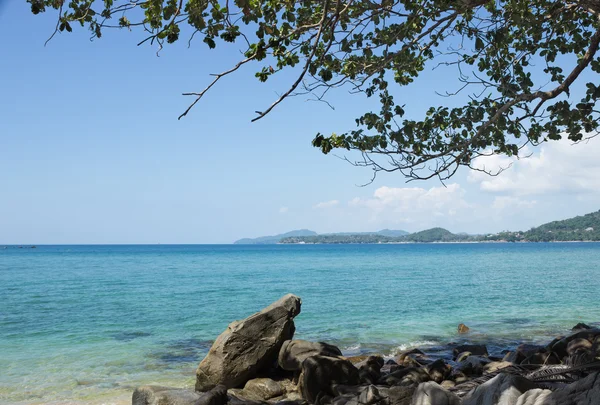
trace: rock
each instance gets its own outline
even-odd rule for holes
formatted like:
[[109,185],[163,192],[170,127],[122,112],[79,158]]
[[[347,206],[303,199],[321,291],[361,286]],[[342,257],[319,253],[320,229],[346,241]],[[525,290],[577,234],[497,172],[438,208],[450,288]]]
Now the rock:
[[412,398],[411,405],[461,405],[461,402],[458,396],[448,391],[435,382],[424,382],[426,383],[419,384]]
[[290,371],[296,371],[301,369],[302,363],[305,359],[311,356],[320,355],[332,357],[342,356],[342,352],[336,346],[321,342],[311,342],[303,340],[290,340],[284,342],[279,352],[278,359],[278,364],[282,369]]
[[464,334],[469,332],[470,328],[464,324],[462,323],[461,322],[458,326],[458,333],[460,334]]
[[550,353],[546,352],[544,353],[536,353],[528,357],[519,364],[524,365],[553,365],[560,364],[561,362],[558,356],[554,353]]
[[382,378],[381,382],[387,385],[392,386],[416,386],[422,382],[426,382],[431,380],[431,378],[425,369],[420,367],[409,367],[407,368],[401,369]]
[[535,384],[524,378],[516,375],[506,374],[500,374],[469,392],[463,400],[463,405],[515,405],[519,397],[525,392],[531,389],[536,388]]
[[594,340],[597,336],[600,336],[600,329],[594,328],[588,329],[580,330],[568,336],[561,339],[556,339],[551,342],[546,348],[551,351],[556,353],[559,358],[562,358],[568,355],[567,350],[568,344],[572,341],[580,338],[589,340],[590,342]]
[[132,399],[132,405],[225,405],[228,401],[227,390],[225,386],[219,385],[205,393],[198,393],[190,390],[182,389],[177,389],[159,386],[143,386],[136,389],[133,394]]
[[430,376],[431,380],[439,384],[451,373],[451,368],[443,359],[439,359],[434,362],[426,366],[425,365],[425,369]]
[[283,395],[285,391],[281,384],[269,378],[256,378],[246,382],[242,393],[243,397],[253,400],[266,400]]
[[525,359],[538,353],[543,352],[547,352],[544,346],[535,345],[529,344],[520,344],[516,349],[516,360],[513,362],[516,364],[521,363]]
[[592,353],[592,344],[589,340],[581,338],[577,338],[570,341],[567,346],[567,354],[572,355],[578,352]]
[[201,394],[195,392],[191,390],[171,388],[170,387],[148,385],[146,386],[142,386],[135,389],[132,396],[132,405],[192,405],[199,399]]
[[482,374],[484,369],[484,366],[490,363],[490,360],[484,357],[469,355],[465,360],[461,361],[456,369],[468,375],[476,375],[478,376]]
[[579,322],[581,323],[577,323],[571,330],[573,331],[587,329],[592,329],[592,327],[587,325],[588,324],[583,323]]
[[199,365],[196,374],[196,391],[205,391],[223,383],[228,389],[240,386],[250,379],[256,377],[258,372],[275,362],[283,342],[292,338],[295,330],[293,318],[300,313],[301,301],[299,297],[288,294],[261,311],[250,316],[244,320],[231,323],[225,331],[216,339],[209,352]]
[[473,354],[470,352],[462,352],[456,356],[455,362],[460,363],[464,361],[470,356]]
[[504,368],[509,367],[513,365],[513,363],[506,361],[494,361],[483,366],[483,373],[492,373]]
[[362,383],[371,384],[375,384],[381,377],[381,369],[384,365],[384,361],[382,357],[378,356],[370,356],[359,368],[359,377]]
[[519,364],[524,358],[519,359],[519,357],[516,351],[508,351],[504,356],[502,360],[504,362],[508,362],[514,364]]
[[453,349],[454,358],[456,359],[457,356],[461,353],[465,352],[469,352],[474,355],[485,356],[489,355],[488,354],[487,347],[484,345],[459,345]]
[[456,386],[456,383],[453,381],[449,380],[445,380],[440,383],[440,386],[446,389],[452,388]]
[[322,393],[329,395],[333,395],[332,387],[334,384],[357,385],[359,382],[359,373],[352,363],[347,360],[333,357],[323,356],[312,356],[304,360],[299,384],[302,395],[304,399],[311,403],[315,403],[318,395]]
[[397,364],[402,365],[404,361],[405,358],[411,355],[424,356],[425,354],[420,350],[415,348],[413,349],[407,350],[400,353],[396,359]]
[[527,391],[518,398],[516,405],[543,405],[547,403],[546,400],[552,391],[545,389],[541,389],[538,388]]
[[412,401],[413,395],[416,389],[415,387],[399,386],[394,386],[389,389],[388,394],[388,401],[389,405],[410,405]]
[[576,382],[570,384],[547,395],[547,396],[542,403],[544,405],[598,405],[600,398],[600,372],[596,372]]

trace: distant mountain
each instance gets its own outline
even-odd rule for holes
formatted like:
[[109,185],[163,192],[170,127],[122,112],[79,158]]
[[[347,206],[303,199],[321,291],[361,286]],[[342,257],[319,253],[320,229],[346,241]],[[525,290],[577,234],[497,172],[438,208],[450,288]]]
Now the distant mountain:
[[311,236],[288,237],[281,240],[280,243],[289,244],[296,244],[300,243],[313,244],[363,244],[386,243],[398,242],[400,238],[394,238],[373,233],[362,233],[358,234],[327,234]]
[[245,238],[235,241],[234,244],[274,244],[279,243],[281,239],[290,237],[294,237],[313,236],[318,234],[313,231],[306,229],[302,229],[300,230],[295,230],[282,234],[275,235],[271,236],[265,236],[254,238]]
[[393,237],[399,237],[409,235],[409,232],[402,230],[396,230],[384,229],[377,232],[376,233],[376,234],[384,236]]

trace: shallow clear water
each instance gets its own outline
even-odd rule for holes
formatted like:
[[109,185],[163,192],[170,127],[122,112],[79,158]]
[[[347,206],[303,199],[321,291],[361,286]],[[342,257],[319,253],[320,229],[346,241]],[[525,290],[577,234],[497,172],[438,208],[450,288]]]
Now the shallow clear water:
[[192,387],[195,367],[214,339],[233,320],[243,318],[291,291],[303,299],[302,313],[296,318],[297,337],[335,342],[348,354],[375,351],[387,354],[412,345],[446,343],[458,339],[455,326],[464,321],[473,331],[466,339],[490,341],[497,351],[521,341],[545,341],[581,321],[591,323],[600,321],[600,243],[555,243],[547,244],[416,244],[394,245],[285,245],[251,246],[230,245],[138,246],[40,246],[36,249],[0,248],[0,403],[128,403],[134,386],[150,383]]

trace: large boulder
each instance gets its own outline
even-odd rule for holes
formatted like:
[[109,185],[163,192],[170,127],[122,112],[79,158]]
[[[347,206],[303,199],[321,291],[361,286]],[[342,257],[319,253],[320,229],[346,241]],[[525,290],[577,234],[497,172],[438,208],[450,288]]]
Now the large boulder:
[[411,405],[460,405],[461,403],[459,397],[445,389],[435,382],[431,381],[420,384],[417,388],[412,398]]
[[333,388],[336,384],[349,385],[359,385],[359,375],[358,370],[350,361],[334,357],[322,356],[311,356],[304,360],[300,377],[299,385],[303,398],[310,403],[314,403],[319,395],[325,395],[334,396]]
[[278,364],[282,369],[290,371],[296,371],[301,369],[303,361],[307,358],[312,356],[319,355],[333,357],[342,356],[340,349],[333,345],[321,342],[311,342],[303,340],[288,340],[283,343],[279,352],[278,359]]
[[600,372],[596,372],[574,383],[572,383],[563,388],[557,390],[548,395],[541,404],[544,405],[598,405],[600,402]]
[[520,376],[508,374],[500,374],[474,389],[463,399],[463,405],[516,405],[519,397],[525,392],[536,387],[534,383]]
[[225,385],[228,389],[240,386],[256,376],[259,371],[274,364],[283,342],[292,338],[295,330],[293,318],[300,313],[301,301],[299,297],[288,294],[259,312],[254,314],[243,320],[231,323],[228,327],[216,340],[207,355],[199,365],[196,374],[196,391],[207,391],[220,384]]
[[453,350],[454,359],[456,360],[461,353],[468,352],[472,355],[484,356],[488,356],[488,351],[486,345],[470,345],[466,344],[462,345],[456,346]]
[[224,386],[220,385],[205,393],[198,393],[190,390],[159,386],[144,386],[136,388],[132,397],[132,405],[224,405],[228,403],[227,390]]

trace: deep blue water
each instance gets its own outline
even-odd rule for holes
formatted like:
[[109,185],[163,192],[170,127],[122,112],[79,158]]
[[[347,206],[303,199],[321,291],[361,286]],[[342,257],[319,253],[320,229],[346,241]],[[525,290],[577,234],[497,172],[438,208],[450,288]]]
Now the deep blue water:
[[236,245],[126,246],[39,246],[35,249],[0,248],[0,403],[125,403],[135,385],[150,383],[192,386],[195,366],[209,348],[212,340],[233,320],[243,318],[291,291],[303,299],[302,312],[296,320],[296,337],[329,341],[339,345],[347,354],[376,351],[386,354],[414,345],[446,343],[458,339],[455,326],[462,322],[472,328],[468,339],[496,342],[498,350],[520,341],[544,341],[580,322],[600,322],[600,243],[546,243],[537,244],[407,244],[385,245],[290,245],[246,246]]

